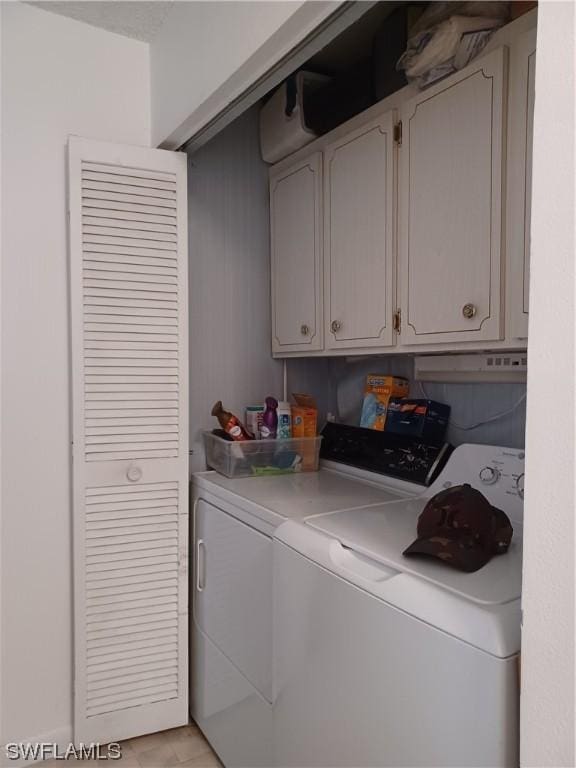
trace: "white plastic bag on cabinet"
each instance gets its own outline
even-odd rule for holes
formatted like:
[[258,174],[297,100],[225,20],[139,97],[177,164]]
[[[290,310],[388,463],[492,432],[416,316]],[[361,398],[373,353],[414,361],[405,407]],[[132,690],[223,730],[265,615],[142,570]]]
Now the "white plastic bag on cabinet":
[[494,30],[504,23],[500,18],[453,16],[433,28],[424,30],[412,37],[409,41],[407,50],[397,63],[398,69],[404,69],[409,80],[415,81],[421,88],[463,67],[482,50]]

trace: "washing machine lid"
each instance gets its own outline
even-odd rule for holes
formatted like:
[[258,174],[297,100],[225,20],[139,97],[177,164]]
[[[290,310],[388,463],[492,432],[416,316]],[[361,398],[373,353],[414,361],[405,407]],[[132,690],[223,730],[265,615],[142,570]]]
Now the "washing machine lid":
[[416,539],[418,518],[428,500],[420,496],[419,498],[332,513],[307,520],[306,524],[336,539],[343,545],[362,555],[397,571],[411,574],[481,605],[491,606],[504,604],[520,598],[521,592],[522,554],[522,525],[514,523],[514,535],[507,554],[494,556],[484,567],[474,573],[465,573],[432,558],[418,557],[403,557],[402,552]]

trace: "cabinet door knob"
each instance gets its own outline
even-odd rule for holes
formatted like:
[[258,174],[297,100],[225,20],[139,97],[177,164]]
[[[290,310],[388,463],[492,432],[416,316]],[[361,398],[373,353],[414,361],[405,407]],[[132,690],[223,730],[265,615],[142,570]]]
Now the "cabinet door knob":
[[133,464],[129,466],[126,475],[127,479],[131,482],[137,482],[141,479],[143,474],[142,469],[138,466]]
[[333,333],[337,333],[341,328],[341,322],[337,320],[333,320],[331,324],[331,329]]
[[304,336],[308,336],[310,332],[309,326],[305,324],[302,324],[301,327],[301,334]]
[[471,303],[466,303],[462,309],[462,313],[465,318],[470,319],[474,317],[477,313],[477,309],[475,305]]

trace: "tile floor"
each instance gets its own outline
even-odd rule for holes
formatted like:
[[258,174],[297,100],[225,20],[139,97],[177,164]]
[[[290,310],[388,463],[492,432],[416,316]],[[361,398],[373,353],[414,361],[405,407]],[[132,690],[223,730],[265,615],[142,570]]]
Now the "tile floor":
[[[122,758],[117,760],[81,760],[82,768],[103,768],[116,766],[126,768],[169,768],[173,766],[177,768],[221,768],[222,765],[197,726],[192,724],[178,728],[143,736],[122,742]],[[51,760],[42,764],[42,768],[62,768],[64,764],[62,760]]]

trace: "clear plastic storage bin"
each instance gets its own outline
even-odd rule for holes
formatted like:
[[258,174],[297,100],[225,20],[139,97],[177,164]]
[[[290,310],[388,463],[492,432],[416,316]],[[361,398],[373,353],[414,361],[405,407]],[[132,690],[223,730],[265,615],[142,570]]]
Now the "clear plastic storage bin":
[[209,467],[230,478],[287,474],[304,471],[318,471],[319,454],[322,437],[242,441],[227,441],[209,432],[204,432],[204,438],[206,461]]

